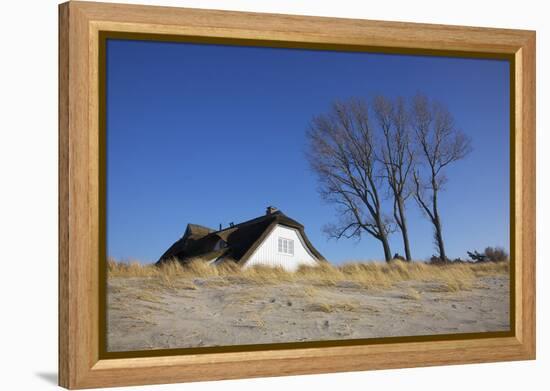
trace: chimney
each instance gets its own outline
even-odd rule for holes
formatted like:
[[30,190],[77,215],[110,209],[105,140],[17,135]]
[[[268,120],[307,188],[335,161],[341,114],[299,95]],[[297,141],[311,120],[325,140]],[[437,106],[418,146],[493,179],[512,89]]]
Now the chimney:
[[272,206],[268,206],[266,209],[266,215],[269,215],[274,213],[278,211],[278,209],[277,208]]

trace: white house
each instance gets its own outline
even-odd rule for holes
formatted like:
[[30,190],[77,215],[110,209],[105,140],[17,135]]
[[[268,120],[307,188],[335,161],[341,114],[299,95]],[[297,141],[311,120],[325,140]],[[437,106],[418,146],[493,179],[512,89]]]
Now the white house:
[[231,224],[226,229],[215,230],[195,224],[189,224],[183,236],[168,249],[160,258],[157,264],[176,259],[183,263],[195,259],[199,259],[216,264],[220,264],[224,262],[234,262],[245,268],[257,265],[276,267],[281,267],[290,271],[295,271],[300,265],[315,266],[322,262],[326,262],[325,258],[316,250],[306,236],[303,225],[285,215],[274,207],[267,207],[265,215],[239,224]]

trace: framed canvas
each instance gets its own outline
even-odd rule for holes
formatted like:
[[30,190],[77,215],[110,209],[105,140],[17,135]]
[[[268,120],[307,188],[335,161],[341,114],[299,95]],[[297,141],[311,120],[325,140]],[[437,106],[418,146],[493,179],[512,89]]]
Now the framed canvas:
[[532,359],[535,355],[535,35],[533,31],[264,14],[70,1],[59,6],[59,384],[70,389]]

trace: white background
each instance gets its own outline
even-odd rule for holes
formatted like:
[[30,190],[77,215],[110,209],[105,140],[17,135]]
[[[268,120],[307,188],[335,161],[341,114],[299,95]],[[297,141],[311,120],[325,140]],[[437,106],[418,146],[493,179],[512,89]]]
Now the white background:
[[[47,0],[1,1],[0,24],[2,48],[0,56],[0,237],[1,277],[0,390],[38,390],[55,388],[57,368],[57,1]],[[244,391],[261,389],[274,390],[302,388],[319,389],[421,390],[426,391],[548,389],[550,382],[550,348],[548,340],[549,296],[549,244],[548,171],[550,162],[548,126],[548,58],[549,14],[544,8],[545,1],[433,1],[415,0],[411,1],[287,0],[254,1],[238,0],[140,1],[136,3],[296,14],[527,29],[537,29],[537,100],[538,104],[537,125],[537,184],[538,279],[537,296],[538,361],[455,366],[277,378],[143,387],[138,389],[171,390],[182,389],[200,391],[219,389]]]

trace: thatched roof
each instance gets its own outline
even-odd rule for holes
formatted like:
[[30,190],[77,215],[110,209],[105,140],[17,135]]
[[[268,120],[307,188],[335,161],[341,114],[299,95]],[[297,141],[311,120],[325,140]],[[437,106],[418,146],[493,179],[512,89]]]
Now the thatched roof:
[[320,261],[325,261],[324,257],[315,249],[305,234],[303,225],[288,217],[280,211],[270,211],[266,215],[250,220],[216,231],[209,228],[194,224],[189,224],[182,238],[173,244],[160,258],[157,264],[173,259],[177,259],[183,262],[212,253],[220,239],[224,241],[226,246],[220,253],[220,257],[233,259],[236,263],[244,265],[256,249],[278,224],[296,229],[300,232],[305,244],[311,253]]
[[183,236],[170,247],[161,257],[159,261],[176,257],[180,254],[184,253],[188,250],[196,246],[200,241],[202,239],[207,236],[215,230],[200,225],[194,224],[188,224],[185,232]]

